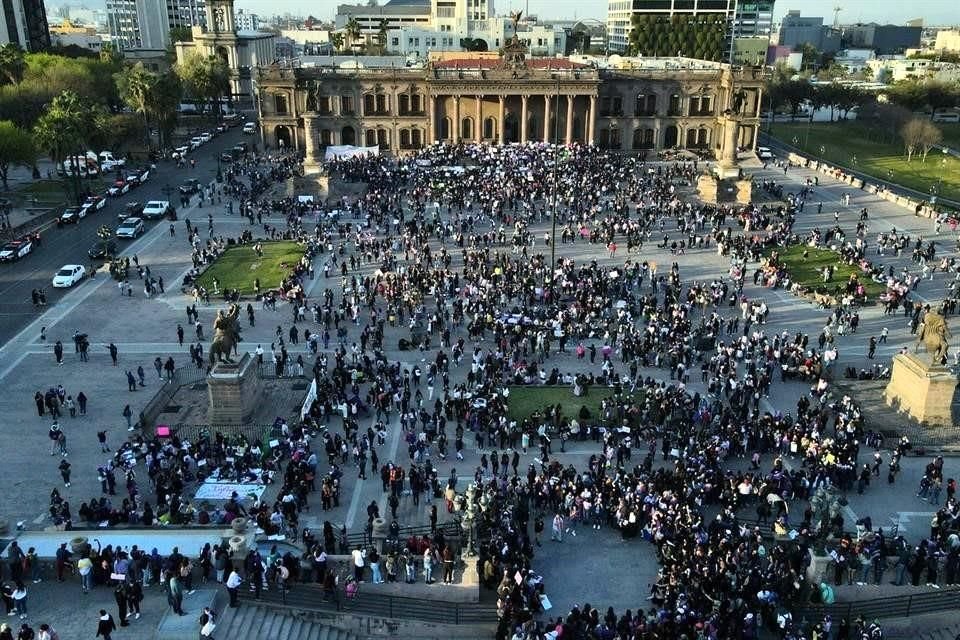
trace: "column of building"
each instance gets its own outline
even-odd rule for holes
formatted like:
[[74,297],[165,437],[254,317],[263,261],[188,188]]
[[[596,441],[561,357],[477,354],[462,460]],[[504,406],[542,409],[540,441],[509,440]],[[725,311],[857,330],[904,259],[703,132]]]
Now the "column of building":
[[452,125],[453,131],[449,132],[454,143],[458,143],[460,140],[461,127],[460,110],[460,96],[453,96],[454,112]]
[[497,137],[500,144],[505,144],[505,122],[504,124],[505,116],[505,95],[499,95],[499,108],[498,133]]
[[597,108],[597,96],[590,96],[590,101],[589,112],[587,121],[588,129],[587,142],[589,145],[593,145],[595,141],[595,124]]
[[544,129],[543,134],[544,141],[550,142],[551,138],[551,96],[547,94],[548,95],[544,95],[544,101],[545,105],[544,110]]
[[437,142],[437,124],[436,97],[433,95],[429,95],[429,112],[430,134],[430,142],[433,143]]
[[521,116],[521,143],[527,143],[528,125],[528,95],[521,96],[522,101]]
[[475,96],[476,104],[476,113],[475,128],[473,132],[475,141],[479,142],[482,141],[482,96],[478,95]]
[[318,146],[316,120],[316,116],[312,115],[304,115],[303,119],[304,123],[305,149],[305,164],[316,164],[320,161],[317,156]]
[[573,119],[574,95],[567,95],[567,107],[566,122],[565,143],[568,145],[572,144],[573,140]]

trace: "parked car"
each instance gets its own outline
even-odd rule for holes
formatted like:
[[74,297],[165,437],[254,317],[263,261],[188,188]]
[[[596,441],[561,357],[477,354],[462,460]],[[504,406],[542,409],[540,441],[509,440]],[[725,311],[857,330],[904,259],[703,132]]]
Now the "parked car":
[[200,191],[200,184],[199,180],[195,179],[189,179],[179,186],[179,192],[183,195],[191,195]]
[[130,183],[123,179],[118,179],[107,190],[108,195],[115,197],[128,193],[131,187]]
[[232,163],[234,159],[234,157],[232,153],[225,152],[220,155],[220,158],[221,162],[226,163]]
[[248,123],[244,124],[242,132],[245,134],[251,134],[255,133],[257,127],[256,123],[250,122],[246,122]]
[[187,155],[190,150],[190,146],[182,146],[175,148],[173,152],[171,153],[171,157],[175,159],[183,158]]
[[102,151],[99,155],[98,160],[103,171],[111,171],[125,166],[125,160],[122,158],[115,158],[111,151]]
[[169,201],[148,201],[142,210],[142,216],[146,219],[159,219],[169,214],[169,213],[172,208]]
[[80,207],[88,212],[88,213],[103,209],[106,204],[106,199],[101,196],[88,196]]
[[68,264],[60,268],[54,276],[52,280],[52,286],[56,288],[68,288],[72,286],[83,279],[85,275],[85,269],[82,265]]
[[32,252],[33,244],[32,240],[28,239],[12,240],[4,245],[0,250],[0,261],[5,262],[18,260]]
[[124,220],[116,230],[115,235],[119,238],[132,239],[136,238],[144,232],[143,219],[136,217],[131,217]]
[[758,147],[756,151],[757,157],[763,160],[768,160],[773,158],[773,155],[771,149],[767,147]]
[[117,255],[118,251],[116,242],[112,240],[99,240],[88,251],[88,257],[92,259],[105,259]]
[[139,170],[138,170],[137,174],[140,185],[148,181],[150,177],[150,168],[144,168]]
[[208,132],[204,132],[199,135],[203,142],[204,143],[211,141],[214,135]]
[[194,150],[200,147],[205,141],[199,136],[194,136],[190,141],[190,150]]
[[135,217],[140,217],[143,211],[145,205],[141,202],[135,201],[127,204],[123,210],[118,215],[119,222],[122,222],[128,218]]
[[85,217],[87,213],[87,209],[80,207],[67,207],[59,217],[59,222],[66,224],[75,224],[79,222],[79,220]]

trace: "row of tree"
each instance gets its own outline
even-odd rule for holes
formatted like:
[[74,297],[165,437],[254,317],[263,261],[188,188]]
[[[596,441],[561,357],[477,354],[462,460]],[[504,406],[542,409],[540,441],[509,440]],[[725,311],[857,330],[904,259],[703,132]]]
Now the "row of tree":
[[230,69],[221,57],[192,53],[166,73],[150,71],[141,63],[125,65],[120,57],[109,51],[98,59],[65,57],[44,53],[26,54],[13,45],[0,46],[0,180],[6,190],[9,167],[13,165],[34,166],[39,152],[47,153],[55,163],[89,148],[118,148],[136,140],[143,140],[145,149],[153,148],[151,130],[157,129],[161,148],[169,145],[177,121],[179,104],[184,100],[193,101],[202,112],[210,105],[220,106],[222,97],[230,93]]
[[658,56],[669,56],[680,55],[693,58],[718,61],[724,59],[728,44],[726,18],[721,14],[700,14],[696,15],[680,14],[672,16],[660,14],[633,14],[631,21],[631,31],[629,35],[629,55]]

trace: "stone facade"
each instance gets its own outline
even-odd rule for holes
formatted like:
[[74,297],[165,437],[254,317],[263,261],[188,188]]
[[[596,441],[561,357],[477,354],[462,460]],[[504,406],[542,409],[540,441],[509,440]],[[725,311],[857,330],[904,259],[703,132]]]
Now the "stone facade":
[[209,406],[207,418],[210,425],[217,426],[240,425],[249,423],[261,399],[261,380],[257,372],[257,365],[249,353],[244,353],[237,363],[219,363],[215,365],[207,379]]
[[[538,58],[526,60],[521,56],[513,60],[489,57],[435,61],[423,69],[392,68],[260,67],[255,74],[263,143],[269,147],[292,146],[310,158],[319,158],[327,145],[379,146],[383,152],[407,153],[437,141],[506,143],[533,141],[593,144],[630,153],[676,148],[696,149],[718,158],[723,155],[725,140],[736,140],[737,148],[755,148],[764,75],[762,68],[731,68],[724,64],[703,62],[654,66],[615,70],[601,70],[565,59]],[[723,134],[732,121],[722,113],[735,102],[741,107],[736,136]]]

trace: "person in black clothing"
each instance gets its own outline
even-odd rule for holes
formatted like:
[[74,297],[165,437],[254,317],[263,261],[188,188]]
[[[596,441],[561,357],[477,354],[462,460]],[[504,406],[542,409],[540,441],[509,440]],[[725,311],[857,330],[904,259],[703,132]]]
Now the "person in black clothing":
[[118,608],[118,615],[121,627],[129,626],[127,619],[128,613],[127,609],[128,603],[128,596],[126,587],[124,582],[119,582],[114,591],[114,595]]
[[101,637],[105,640],[111,640],[111,634],[117,627],[111,615],[106,612],[106,610],[101,609],[99,612],[100,615],[97,630],[96,637]]

